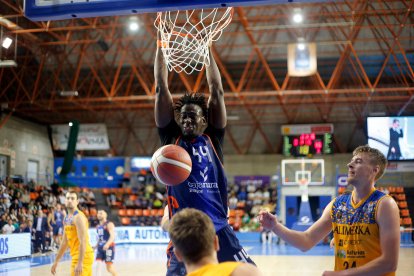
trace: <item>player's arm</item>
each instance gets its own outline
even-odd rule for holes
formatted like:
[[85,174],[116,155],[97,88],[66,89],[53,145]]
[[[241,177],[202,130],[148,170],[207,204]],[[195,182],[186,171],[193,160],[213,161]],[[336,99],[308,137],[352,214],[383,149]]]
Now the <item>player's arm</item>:
[[380,201],[377,212],[376,218],[379,228],[381,255],[377,258],[359,267],[337,272],[325,272],[324,275],[349,275],[355,276],[359,275],[363,276],[378,275],[382,275],[396,271],[398,262],[400,244],[399,213],[399,209],[395,201],[391,197],[387,197]]
[[47,219],[47,222],[49,230],[53,229],[52,224],[50,223],[54,223],[54,219],[53,215],[51,216],[49,215]]
[[211,47],[209,47],[210,62],[210,66],[206,66],[206,75],[209,88],[210,94],[208,101],[209,118],[208,119],[209,123],[216,128],[221,129],[225,127],[227,123],[226,109],[224,99],[224,90],[222,84],[221,76],[212,52]]
[[109,237],[107,242],[106,243],[104,247],[105,250],[109,248],[109,247],[115,240],[115,227],[114,223],[110,222],[107,225],[107,229],[109,233]]
[[259,214],[259,221],[263,227],[272,231],[279,237],[295,247],[299,248],[300,250],[305,251],[309,250],[325,237],[329,234],[332,229],[332,221],[330,215],[330,210],[331,212],[333,202],[331,201],[325,209],[320,219],[315,222],[310,228],[303,232],[292,230],[279,223],[277,220],[277,217],[265,211],[261,211]]
[[[160,46],[158,42],[154,64],[155,90],[155,119],[157,127],[164,127],[174,118],[173,103],[172,97],[168,88],[168,70],[164,60],[162,51]],[[160,35],[158,31],[158,41],[160,41]]]
[[66,234],[67,233],[63,232],[63,237],[61,243],[54,262],[51,269],[51,272],[54,276],[56,272],[56,268],[58,263],[64,254],[68,247],[68,244]]
[[96,243],[93,247],[93,249],[94,249],[98,248],[99,244],[99,236],[98,229],[96,229],[97,235]]
[[86,217],[84,217],[80,215],[74,217],[74,223],[76,227],[78,240],[79,240],[79,253],[78,264],[82,264],[85,256],[86,248],[88,242],[87,238],[87,234],[86,234],[88,230],[87,228]]
[[169,215],[169,209],[167,204],[164,209],[163,218],[162,216],[161,224],[161,228],[165,231],[167,232],[169,227],[170,222]]

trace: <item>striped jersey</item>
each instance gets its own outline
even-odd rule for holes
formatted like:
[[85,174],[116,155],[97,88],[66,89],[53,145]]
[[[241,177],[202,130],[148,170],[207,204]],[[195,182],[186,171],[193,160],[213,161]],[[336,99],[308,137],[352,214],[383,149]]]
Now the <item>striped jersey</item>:
[[[340,196],[335,199],[331,210],[332,225],[335,242],[335,271],[338,271],[361,266],[375,259],[381,255],[380,239],[379,232],[379,227],[376,221],[376,214],[378,205],[381,200],[387,196],[386,194],[373,188],[369,195],[368,195],[357,204],[352,202],[352,194],[345,194]],[[395,273],[389,273],[385,275],[395,275]]]

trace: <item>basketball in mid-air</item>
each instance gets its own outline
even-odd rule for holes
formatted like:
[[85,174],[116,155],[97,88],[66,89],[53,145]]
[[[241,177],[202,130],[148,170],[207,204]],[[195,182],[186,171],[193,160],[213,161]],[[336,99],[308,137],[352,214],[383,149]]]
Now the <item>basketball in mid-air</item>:
[[166,185],[173,186],[177,185],[183,182],[187,179],[191,172],[192,166],[192,162],[190,157],[186,150],[179,146],[175,145],[165,145],[157,150],[153,155],[151,161],[151,171],[157,180]]

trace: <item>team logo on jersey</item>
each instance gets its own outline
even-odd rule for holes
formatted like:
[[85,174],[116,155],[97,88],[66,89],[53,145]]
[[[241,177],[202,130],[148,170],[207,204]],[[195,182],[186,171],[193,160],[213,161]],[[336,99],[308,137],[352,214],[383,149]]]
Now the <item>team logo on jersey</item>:
[[207,171],[208,173],[208,167],[205,167],[205,169],[201,171],[200,172],[201,177],[202,177],[204,182],[206,182],[208,177]]
[[189,191],[191,192],[198,193],[203,193],[203,190],[206,190],[207,193],[211,193],[218,192],[218,183],[214,182],[215,183],[194,183],[188,182]]
[[336,234],[345,235],[371,235],[369,228],[369,227],[362,225],[336,225],[333,232]]
[[344,250],[338,250],[336,254],[337,257],[340,258],[346,258],[346,251]]

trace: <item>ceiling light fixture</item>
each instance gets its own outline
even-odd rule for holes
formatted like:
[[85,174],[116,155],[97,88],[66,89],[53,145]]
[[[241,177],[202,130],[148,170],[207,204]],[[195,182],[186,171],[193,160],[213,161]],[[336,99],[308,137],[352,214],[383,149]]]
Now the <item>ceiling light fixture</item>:
[[9,48],[11,45],[13,41],[11,38],[7,37],[5,37],[2,42],[2,47],[6,49],[10,49]]
[[301,51],[305,50],[306,47],[304,43],[298,43],[297,45],[297,49]]
[[140,26],[139,25],[138,18],[134,16],[131,16],[129,19],[129,28],[131,31],[136,32],[139,28]]
[[303,16],[301,10],[302,9],[295,8],[294,11],[294,13],[292,18],[295,23],[301,23],[303,20]]
[[17,67],[17,65],[16,61],[12,60],[0,60],[0,68],[9,67]]
[[72,91],[61,91],[60,90],[59,95],[64,97],[77,96],[79,95],[78,91],[74,91],[76,90]]

